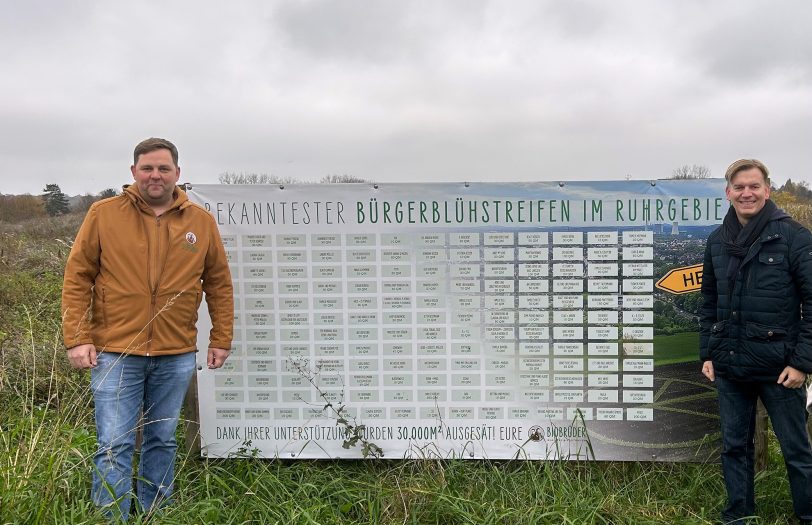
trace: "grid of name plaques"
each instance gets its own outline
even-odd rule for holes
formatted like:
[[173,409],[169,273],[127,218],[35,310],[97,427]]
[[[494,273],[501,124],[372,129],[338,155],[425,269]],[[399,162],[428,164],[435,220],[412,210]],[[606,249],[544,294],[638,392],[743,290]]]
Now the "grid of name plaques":
[[223,235],[235,286],[235,336],[232,355],[215,377],[215,409],[217,421],[303,421],[327,418],[319,391],[361,420],[538,420],[567,421],[579,416],[587,420],[651,421],[653,397],[653,234],[643,230],[569,231],[466,231],[446,232]]

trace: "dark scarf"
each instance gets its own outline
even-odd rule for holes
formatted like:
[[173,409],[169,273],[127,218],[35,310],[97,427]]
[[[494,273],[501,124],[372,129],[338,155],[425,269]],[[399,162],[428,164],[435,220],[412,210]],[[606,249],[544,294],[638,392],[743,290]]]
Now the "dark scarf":
[[724,248],[730,257],[727,272],[727,276],[731,293],[735,282],[735,278],[741,264],[742,259],[746,256],[750,248],[762,233],[768,222],[789,216],[785,212],[777,207],[769,198],[762,209],[743,226],[740,223],[733,206],[730,207],[723,221],[722,228],[722,237]]

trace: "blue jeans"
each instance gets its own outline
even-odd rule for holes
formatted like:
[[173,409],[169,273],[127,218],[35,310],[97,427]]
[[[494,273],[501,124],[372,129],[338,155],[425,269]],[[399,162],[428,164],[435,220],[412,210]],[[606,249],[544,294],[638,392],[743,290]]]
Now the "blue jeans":
[[754,437],[757,400],[761,399],[766,408],[783,454],[790,483],[795,514],[801,519],[812,519],[812,455],[806,427],[806,389],[788,389],[777,383],[745,382],[732,381],[716,375],[722,434],[722,468],[728,496],[728,504],[722,514],[724,523],[743,523],[746,516],[755,516],[754,477]]
[[133,471],[132,467],[136,430],[139,414],[143,410],[142,442],[137,485],[137,497],[142,509],[149,511],[169,502],[173,487],[175,454],[177,447],[175,433],[183,400],[196,365],[195,353],[153,357],[148,357],[102,352],[97,357],[97,367],[91,370],[91,388],[94,396],[98,449],[94,457],[95,468],[93,473],[92,498],[96,505],[102,507],[108,516],[126,520],[130,511]]

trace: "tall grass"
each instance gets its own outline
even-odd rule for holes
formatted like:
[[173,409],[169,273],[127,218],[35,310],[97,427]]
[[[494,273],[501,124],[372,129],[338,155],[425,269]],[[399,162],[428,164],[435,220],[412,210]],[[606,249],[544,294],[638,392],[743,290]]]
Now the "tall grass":
[[[247,457],[227,460],[204,460],[179,454],[175,504],[152,517],[133,515],[130,523],[188,524],[197,523],[238,524],[595,524],[713,524],[724,502],[724,489],[718,464],[691,464],[433,460],[315,461],[264,460]],[[68,369],[59,331],[59,292],[66,245],[53,239],[69,239],[79,221],[70,218],[20,229],[0,228],[0,452],[0,524],[30,524],[45,523],[88,524],[104,522],[100,513],[89,503],[90,479],[95,442],[88,373]],[[790,523],[791,506],[784,468],[774,440],[770,442],[770,467],[758,477],[757,493],[762,525]]]

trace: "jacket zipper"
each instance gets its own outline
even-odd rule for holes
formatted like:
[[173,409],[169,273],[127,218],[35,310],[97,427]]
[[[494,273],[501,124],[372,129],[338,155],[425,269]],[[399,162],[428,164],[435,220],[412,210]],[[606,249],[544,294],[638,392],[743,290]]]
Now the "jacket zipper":
[[[171,243],[171,235],[170,222],[167,222],[167,244],[164,248],[163,253],[163,261],[160,261],[161,250],[158,250],[158,256],[156,259],[157,279],[156,277],[155,290],[157,291],[168,260]],[[160,234],[157,239],[158,245],[161,241]],[[165,215],[172,213],[173,210],[166,211]]]
[[[153,336],[153,328],[157,311],[156,309],[159,275],[156,275],[155,283],[149,282],[152,287],[151,292],[150,317],[147,338],[147,345],[146,356],[150,356]],[[156,217],[156,218],[156,226],[154,257],[151,252],[150,254],[148,266],[149,270],[148,278],[151,282],[153,261],[153,257],[157,259],[159,250],[160,216]],[[157,272],[157,263],[156,265],[156,274]]]
[[[157,301],[157,297],[163,272],[165,268],[169,253],[169,242],[163,250],[163,261],[159,260],[162,252],[161,247],[162,237],[160,228],[161,224],[161,218],[165,215],[174,211],[170,209],[160,216],[156,217],[155,254],[154,260],[155,262],[155,281],[151,293],[151,321],[148,335],[149,339],[147,353],[148,356],[151,350],[152,336],[152,329],[155,319],[158,314]],[[151,257],[150,264],[153,262]]]

